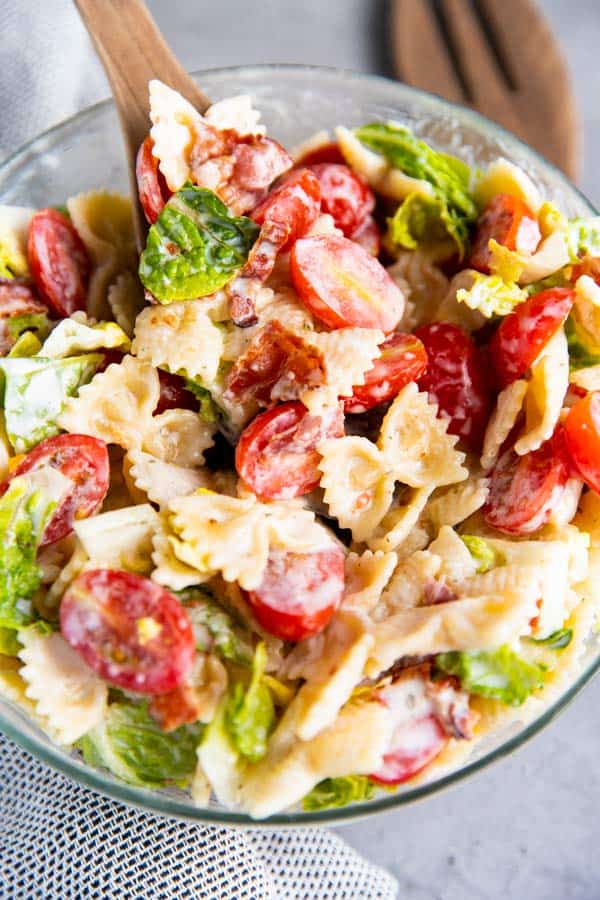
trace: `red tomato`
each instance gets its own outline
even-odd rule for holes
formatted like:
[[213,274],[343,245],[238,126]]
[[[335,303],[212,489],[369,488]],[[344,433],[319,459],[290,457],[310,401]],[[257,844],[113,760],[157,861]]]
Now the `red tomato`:
[[319,214],[321,195],[319,183],[314,174],[307,168],[293,171],[282,179],[279,183],[253,211],[250,216],[257,224],[272,223],[287,226],[289,230],[289,237],[280,250],[285,250],[311,227]]
[[378,256],[381,248],[381,237],[377,224],[372,216],[368,215],[357,229],[349,235],[349,239],[357,243],[370,255],[376,257]]
[[48,314],[48,308],[38,300],[32,286],[25,279],[0,279],[0,356],[5,355],[11,348],[14,342],[9,333],[8,322],[14,317],[32,314]]
[[565,421],[565,438],[568,451],[570,456],[582,478],[593,491],[600,494],[600,392],[596,391],[588,394],[572,406]]
[[344,237],[327,235],[300,239],[292,248],[290,260],[290,270],[294,285],[303,302],[317,318],[330,328],[359,327],[380,329],[386,333],[393,331],[400,319],[404,309],[404,296],[381,264],[357,244]]
[[420,378],[427,368],[427,354],[422,342],[413,335],[409,334],[395,333],[381,345],[381,355],[375,361],[372,369],[365,373],[365,385],[356,386],[351,397],[343,398],[344,413],[360,413],[393,399],[405,385]]
[[43,441],[30,451],[12,473],[9,479],[0,486],[0,496],[5,492],[11,479],[46,466],[57,469],[74,484],[56,510],[46,528],[41,543],[41,547],[56,542],[71,532],[75,521],[88,517],[99,509],[107,492],[109,483],[109,459],[105,442],[87,435],[71,434],[62,434]]
[[580,276],[587,275],[593,279],[596,283],[600,284],[600,257],[584,256],[577,264],[572,267],[570,280],[574,285]]
[[140,202],[147,220],[150,224],[154,224],[171,194],[167,186],[163,175],[159,170],[159,160],[152,153],[154,143],[149,134],[140,146],[136,159],[136,177]]
[[331,548],[319,550],[309,553],[294,553],[281,550],[271,550],[262,583],[256,590],[244,593],[258,623],[271,634],[283,640],[298,642],[322,630],[328,622],[341,601],[344,588],[344,555],[342,549],[332,542]]
[[158,415],[167,410],[176,408],[181,409],[198,410],[198,402],[196,398],[190,391],[186,390],[184,379],[180,376],[158,369],[160,389],[159,400],[153,415]]
[[472,338],[455,325],[441,322],[420,327],[415,333],[424,345],[428,360],[427,370],[419,382],[421,389],[427,391],[431,400],[437,403],[439,412],[448,416],[450,420],[448,431],[462,438],[471,449],[479,450],[491,411],[492,393],[482,357]]
[[106,569],[84,571],[76,578],[63,597],[60,608],[60,622],[62,635],[97,674],[111,683],[125,689],[147,694],[164,694],[182,684],[191,670],[195,655],[195,641],[190,621],[185,610],[175,596],[151,580],[128,572]]
[[235,461],[238,474],[261,499],[288,499],[306,494],[318,486],[321,475],[318,469],[320,457],[315,448],[324,439],[344,436],[343,417],[340,409],[327,423],[319,417],[310,415],[301,402],[287,402],[257,416],[243,432],[236,448]]
[[552,288],[532,296],[517,306],[513,312],[503,318],[489,345],[490,357],[502,388],[521,377],[530,367],[541,351],[565,321],[571,309],[575,295],[573,290],[564,288]]
[[307,166],[324,163],[339,163],[344,164],[345,160],[340,150],[338,145],[334,140],[323,144],[313,150],[309,151],[298,160],[296,164],[299,166]]
[[511,250],[526,253],[534,253],[541,239],[541,235],[536,216],[522,200],[507,194],[498,194],[487,205],[479,220],[473,241],[469,266],[489,275],[490,269],[491,252],[488,245],[491,238]]
[[58,317],[68,317],[74,312],[85,308],[87,283],[90,267],[90,261],[85,247],[70,220],[55,209],[42,209],[32,217],[29,228],[28,241],[28,255],[31,271],[40,296]]
[[560,498],[570,475],[570,468],[564,445],[564,435],[560,426],[555,435],[537,450],[520,457],[512,448],[505,450],[498,460],[491,473],[489,495],[486,503],[482,510],[486,523],[492,527],[507,534],[524,535],[537,531],[548,521],[554,506]]
[[330,214],[334,220],[336,226],[342,230],[345,236],[350,237],[364,222],[375,206],[375,197],[368,185],[355,175],[346,164],[321,163],[310,166],[310,170],[316,177],[319,183],[321,192],[321,210],[325,213]]

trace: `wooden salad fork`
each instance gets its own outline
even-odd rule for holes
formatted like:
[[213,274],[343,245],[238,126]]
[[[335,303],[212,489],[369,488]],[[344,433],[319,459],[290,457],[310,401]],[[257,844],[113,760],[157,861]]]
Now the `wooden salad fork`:
[[147,226],[139,201],[135,173],[136,154],[150,127],[148,82],[155,77],[180,93],[203,114],[211,102],[180,64],[166,43],[143,0],[75,0],[76,6],[93,41],[110,83],[126,146],[138,248],[143,248]]
[[425,89],[457,103],[470,106],[514,133],[573,178],[577,175],[579,151],[579,133],[576,109],[567,68],[557,42],[544,18],[531,0],[392,0],[391,33],[394,64],[397,76],[408,84]]

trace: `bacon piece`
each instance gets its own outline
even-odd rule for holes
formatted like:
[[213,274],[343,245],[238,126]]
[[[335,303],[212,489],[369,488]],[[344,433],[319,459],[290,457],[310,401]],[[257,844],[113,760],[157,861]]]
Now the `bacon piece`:
[[477,713],[469,708],[469,694],[461,689],[458,679],[450,676],[440,680],[433,681],[428,677],[426,684],[426,693],[434,705],[434,714],[448,735],[457,739],[469,740],[473,738],[473,728],[479,717]]
[[149,712],[163,732],[171,732],[185,724],[191,724],[199,720],[203,707],[201,701],[193,687],[187,684],[183,684],[167,693],[153,696],[149,705]]
[[10,350],[14,343],[8,329],[8,321],[17,316],[36,314],[48,314],[48,307],[37,298],[32,284],[25,279],[15,278],[13,279],[0,279],[0,356],[4,356]]
[[247,262],[227,288],[230,301],[230,310],[232,321],[240,327],[248,327],[256,324],[258,320],[255,308],[256,300],[260,289],[273,270],[278,254],[289,238],[290,226],[266,221],[262,227],[258,238],[251,250]]

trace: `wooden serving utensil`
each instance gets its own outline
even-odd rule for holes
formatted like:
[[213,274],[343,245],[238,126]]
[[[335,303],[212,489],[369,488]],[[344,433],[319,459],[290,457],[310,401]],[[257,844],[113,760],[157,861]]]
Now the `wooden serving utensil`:
[[391,33],[393,56],[397,75],[404,82],[430,91],[452,101],[472,107],[514,133],[573,178],[577,175],[579,156],[579,132],[577,114],[568,71],[557,42],[544,18],[531,0],[392,0]]
[[180,64],[166,43],[143,0],[74,0],[78,10],[95,46],[108,78],[119,117],[128,155],[131,191],[134,210],[136,236],[139,249],[143,248],[147,226],[139,201],[135,173],[135,161],[138,148],[148,133],[150,126],[149,114],[148,81],[154,78],[159,79],[180,93],[202,113],[210,106],[210,101]]

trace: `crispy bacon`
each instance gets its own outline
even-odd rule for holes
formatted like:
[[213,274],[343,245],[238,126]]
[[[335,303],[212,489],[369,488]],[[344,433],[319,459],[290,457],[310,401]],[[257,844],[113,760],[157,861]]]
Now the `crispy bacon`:
[[149,706],[149,712],[163,732],[170,732],[186,724],[190,724],[199,720],[203,707],[194,688],[187,684],[183,684],[165,694],[156,695],[152,697]]
[[9,333],[8,322],[13,317],[32,314],[48,314],[48,307],[37,298],[32,283],[25,279],[15,278],[13,279],[0,279],[0,356],[4,356],[11,348],[14,342]]
[[460,682],[455,678],[450,676],[440,680],[433,681],[428,677],[426,684],[426,693],[434,705],[434,714],[448,735],[457,739],[469,740],[473,738],[473,728],[479,717],[477,713],[469,708],[469,693],[460,689]]
[[251,250],[247,262],[238,274],[226,288],[230,299],[230,310],[232,321],[240,327],[248,327],[257,323],[255,304],[260,289],[273,270],[278,254],[289,238],[290,226],[266,221],[262,226],[259,236]]

